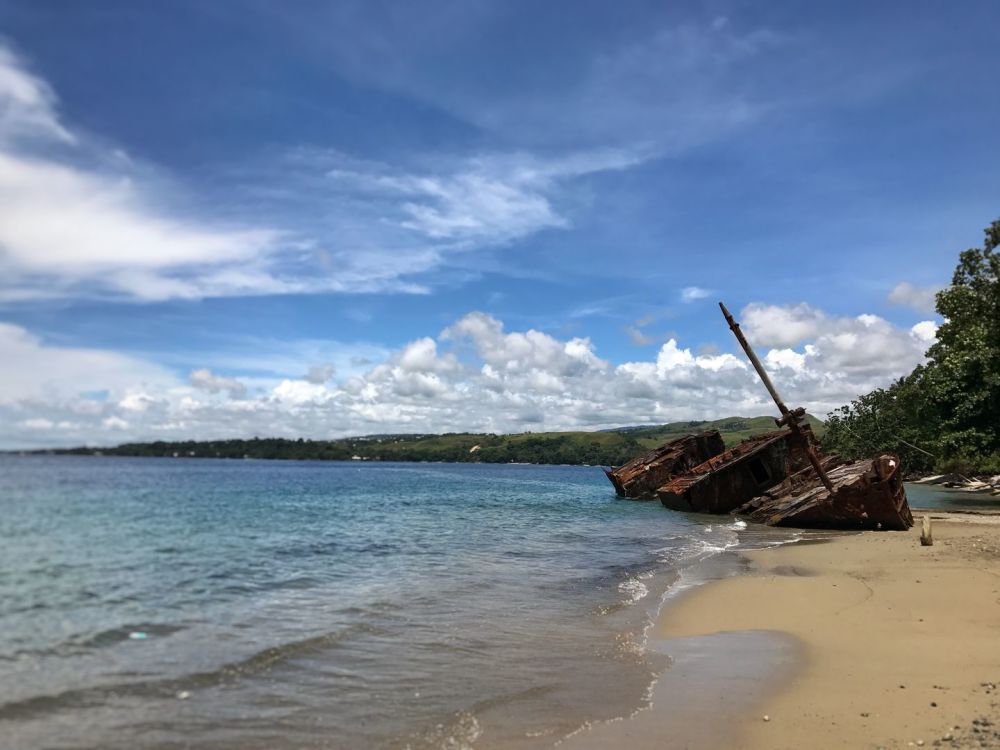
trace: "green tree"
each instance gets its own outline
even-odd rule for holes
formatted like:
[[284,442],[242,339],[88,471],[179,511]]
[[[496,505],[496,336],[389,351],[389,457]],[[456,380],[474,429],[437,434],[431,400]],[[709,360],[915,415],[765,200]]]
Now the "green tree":
[[982,455],[1000,451],[1000,255],[995,251],[1000,242],[1000,219],[985,230],[984,248],[967,250],[962,253],[950,287],[938,293],[936,301],[937,312],[946,320],[938,330],[937,341],[929,351],[929,394],[938,410],[938,425],[946,455]]
[[984,247],[962,252],[950,286],[937,294],[935,307],[944,320],[938,331],[936,343],[927,351],[928,362],[886,389],[878,389],[833,412],[828,418],[825,446],[850,458],[886,449],[899,451],[913,468],[922,469],[935,465],[940,469],[990,473],[1000,471],[1000,252],[1000,219],[986,229]]

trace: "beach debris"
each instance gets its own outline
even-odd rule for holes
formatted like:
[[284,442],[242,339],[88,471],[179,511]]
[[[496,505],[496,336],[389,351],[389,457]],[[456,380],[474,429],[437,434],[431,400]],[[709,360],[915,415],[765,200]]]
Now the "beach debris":
[[921,546],[933,546],[933,540],[930,515],[924,514],[922,517],[922,528],[920,538]]
[[176,695],[177,700],[187,700],[190,696],[190,691],[179,691]]
[[770,720],[770,716],[766,714],[762,716],[762,718],[764,722],[769,722]]
[[142,631],[133,631],[128,634],[129,639],[134,640],[145,640],[148,638],[148,634]]
[[903,487],[899,458],[893,453],[879,453],[871,460],[846,462],[836,456],[822,455],[803,408],[789,409],[782,400],[761,363],[725,305],[720,303],[723,315],[781,414],[775,421],[778,430],[747,439],[727,451],[717,430],[680,437],[606,472],[619,496],[635,499],[659,499],[667,507],[678,510],[720,514],[731,513],[750,521],[776,526],[839,529],[906,530],[914,524]]

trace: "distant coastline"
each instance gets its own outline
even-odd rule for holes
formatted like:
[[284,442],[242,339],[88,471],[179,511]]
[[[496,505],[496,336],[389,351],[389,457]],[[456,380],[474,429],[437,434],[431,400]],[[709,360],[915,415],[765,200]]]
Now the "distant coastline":
[[[127,443],[110,447],[80,447],[7,452],[26,454],[143,456],[148,457],[257,459],[280,460],[346,460],[373,461],[556,464],[609,466],[622,464],[642,452],[684,434],[711,429],[719,430],[727,444],[735,444],[746,438],[776,429],[772,416],[732,417],[708,421],[688,421],[596,431],[551,432],[498,435],[485,433],[413,434],[377,435],[326,440],[275,438],[232,439],[208,441],[160,441]],[[821,434],[824,424],[811,416],[814,430]]]

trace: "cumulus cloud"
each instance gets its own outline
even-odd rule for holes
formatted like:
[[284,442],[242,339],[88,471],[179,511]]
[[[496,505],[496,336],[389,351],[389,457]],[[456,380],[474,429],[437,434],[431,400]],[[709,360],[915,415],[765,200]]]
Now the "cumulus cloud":
[[[551,429],[600,429],[619,425],[772,413],[774,407],[741,353],[696,351],[671,337],[650,358],[614,364],[599,356],[590,338],[562,338],[537,330],[507,330],[501,319],[476,311],[457,320],[437,335],[419,338],[365,366],[319,382],[290,377],[246,385],[246,380],[204,369],[193,370],[186,382],[153,363],[112,352],[54,346],[13,325],[0,326],[0,420],[12,427],[2,437],[6,447],[115,443],[130,439],[217,438],[260,435],[324,437],[393,432],[485,431],[498,432]],[[752,304],[740,315],[745,319],[806,321],[809,336],[771,333],[769,345],[757,341],[758,351],[784,398],[821,416],[864,392],[887,384],[921,362],[937,328],[930,320],[902,329],[877,316],[836,317],[799,305],[775,309]]]
[[939,286],[919,287],[904,281],[896,285],[889,293],[888,300],[894,304],[909,307],[921,313],[933,314],[936,309],[936,294],[943,288]]
[[744,308],[741,317],[741,326],[753,344],[763,346],[787,347],[794,346],[807,339],[815,338],[826,324],[826,315],[805,303],[791,306],[781,306],[753,303]]

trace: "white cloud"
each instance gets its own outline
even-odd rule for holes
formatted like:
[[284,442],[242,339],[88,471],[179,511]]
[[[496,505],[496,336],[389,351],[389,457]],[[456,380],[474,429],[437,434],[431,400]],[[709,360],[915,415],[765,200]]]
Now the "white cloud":
[[711,290],[696,286],[690,286],[682,289],[680,295],[682,302],[689,303],[706,298],[711,294]]
[[44,81],[32,74],[10,49],[0,44],[0,223],[0,298],[13,300],[95,293],[150,299],[276,291],[297,286],[272,274],[280,233],[266,228],[230,228],[170,215],[165,197],[125,161],[85,142],[60,122],[54,93]]
[[626,326],[624,330],[625,330],[631,342],[632,343],[637,346],[647,346],[656,342],[656,337],[645,334],[638,326]]
[[826,316],[820,311],[804,303],[791,306],[779,306],[754,303],[744,307],[741,316],[741,326],[751,343],[757,346],[786,347],[794,346],[807,339],[816,337],[826,324]]
[[932,321],[923,321],[912,326],[911,333],[913,337],[927,347],[931,346],[936,339],[938,325]]
[[[5,250],[0,264],[7,276],[6,286],[13,284],[22,295],[42,296],[71,290],[84,281],[118,293],[145,299],[200,296],[208,292],[223,293],[266,286],[276,280],[243,276],[239,278],[220,275],[219,267],[231,263],[255,264],[271,247],[276,234],[258,230],[225,231],[205,228],[182,221],[161,217],[142,206],[143,199],[136,185],[128,179],[91,173],[68,166],[0,153],[0,201],[5,209],[0,214],[0,244]],[[203,280],[185,276],[193,268],[207,269]]]
[[936,294],[943,288],[939,286],[918,287],[904,281],[896,285],[889,293],[888,300],[894,304],[909,307],[919,312],[933,314],[936,309]]
[[639,156],[627,150],[596,150],[544,158],[525,153],[481,155],[470,159],[438,159],[433,169],[416,172],[402,172],[384,164],[333,156],[346,163],[336,165],[326,173],[334,185],[351,193],[357,191],[384,202],[382,209],[392,214],[397,225],[442,248],[458,248],[474,244],[500,244],[545,229],[567,229],[571,221],[553,204],[566,181],[586,175],[629,167],[640,162]]
[[[606,428],[618,425],[771,413],[774,406],[741,354],[693,351],[672,337],[651,358],[613,365],[598,355],[587,337],[559,338],[538,330],[508,331],[500,320],[481,312],[467,314],[436,336],[417,339],[361,369],[362,365],[319,383],[296,377],[248,382],[204,368],[191,372],[189,384],[155,364],[112,352],[64,347],[46,343],[15,325],[0,326],[0,421],[12,426],[1,438],[6,447],[116,443],[131,439],[216,438],[261,435],[323,437],[392,432],[499,431]],[[873,314],[841,319],[801,305],[773,310],[751,304],[764,321],[806,319],[812,336],[792,345],[758,345],[758,351],[784,398],[821,416],[862,393],[887,384],[921,362],[936,329],[929,320],[904,330]]]
[[319,365],[311,365],[302,379],[310,383],[320,385],[330,380],[336,372],[336,367],[330,363],[326,363]]
[[23,68],[12,51],[0,43],[0,142],[15,137],[46,137],[70,144],[75,142],[76,138],[62,127],[55,114],[55,95],[46,83]]
[[[450,264],[453,254],[500,245],[541,230],[569,227],[571,220],[562,199],[566,182],[582,176],[633,165],[637,157],[621,150],[594,150],[540,157],[525,153],[495,154],[459,159],[442,155],[424,170],[370,162],[328,153],[296,152],[288,159],[257,174],[248,169],[238,191],[256,211],[242,224],[209,219],[179,209],[190,189],[151,177],[156,171],[77,133],[60,121],[55,93],[0,41],[0,265],[0,300],[11,301],[80,296],[146,300],[191,299],[215,296],[341,292],[426,293],[429,287],[412,278]],[[280,229],[288,221],[295,230]]]
[[90,392],[109,391],[111,395],[124,394],[134,387],[161,388],[175,384],[176,379],[169,371],[148,361],[106,350],[83,348],[60,347],[49,345],[19,326],[0,322],[0,405],[11,405],[26,401],[42,401],[48,397],[56,401]]
[[323,404],[332,398],[331,392],[321,384],[298,380],[282,380],[273,390],[272,397],[278,404],[295,406],[314,405]]
[[247,390],[245,385],[237,379],[215,375],[209,369],[198,369],[190,373],[189,382],[195,388],[211,394],[228,393],[231,398],[240,399],[245,397]]

